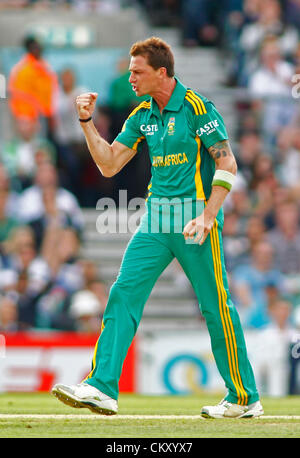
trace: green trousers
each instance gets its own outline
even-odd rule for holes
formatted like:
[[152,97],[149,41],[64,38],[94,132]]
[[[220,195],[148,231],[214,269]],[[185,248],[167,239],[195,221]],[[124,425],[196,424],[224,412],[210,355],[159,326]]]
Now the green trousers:
[[[161,221],[157,224],[159,211],[155,217],[150,218],[150,210],[143,216],[140,226],[131,239],[125,252],[117,279],[111,288],[107,305],[103,318],[101,333],[95,348],[91,371],[85,382],[95,387],[114,399],[118,399],[118,384],[126,354],[139,325],[146,302],[157,279],[174,258],[178,260],[194,288],[202,313],[205,319],[210,337],[212,351],[219,371],[224,381],[228,391],[226,398],[229,402],[247,405],[259,399],[251,366],[248,357],[243,332],[237,311],[231,300],[224,262],[221,231],[222,221],[217,218],[213,228],[202,246],[195,243],[187,243],[181,233],[182,227],[193,215],[185,215],[187,219],[174,228],[174,224],[166,232],[162,232]],[[155,222],[156,230],[150,230],[150,220]]]

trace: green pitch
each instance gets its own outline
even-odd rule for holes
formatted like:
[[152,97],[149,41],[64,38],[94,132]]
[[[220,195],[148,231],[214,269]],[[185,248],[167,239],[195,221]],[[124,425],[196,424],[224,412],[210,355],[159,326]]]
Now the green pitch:
[[[216,403],[220,401],[220,396],[203,395],[185,396],[159,396],[121,395],[119,402],[119,415],[112,417],[95,416],[87,409],[73,409],[62,404],[55,398],[49,394],[0,394],[0,438],[7,438],[138,438],[236,438],[240,437],[259,438],[300,438],[300,396],[295,396],[276,399],[267,398],[262,400],[267,418],[251,419],[241,419],[211,420],[198,418],[202,404]],[[186,419],[182,416],[192,416]],[[164,416],[173,416],[168,419]]]

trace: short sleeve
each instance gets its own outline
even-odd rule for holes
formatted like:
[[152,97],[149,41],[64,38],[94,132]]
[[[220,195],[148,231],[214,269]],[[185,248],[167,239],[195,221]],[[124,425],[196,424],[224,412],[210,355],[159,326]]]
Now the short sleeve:
[[214,144],[220,141],[228,140],[228,134],[222,117],[212,102],[205,103],[205,113],[197,116],[196,125],[196,132],[199,137],[206,148],[208,148]]
[[115,140],[134,150],[137,150],[139,143],[145,139],[144,135],[141,135],[140,129],[137,120],[137,116],[129,116],[125,122],[121,131],[117,136]]

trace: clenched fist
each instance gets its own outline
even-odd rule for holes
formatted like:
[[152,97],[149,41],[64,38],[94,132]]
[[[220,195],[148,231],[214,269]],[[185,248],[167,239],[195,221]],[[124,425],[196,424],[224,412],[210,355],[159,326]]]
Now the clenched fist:
[[96,93],[83,93],[76,98],[76,108],[80,119],[87,119],[91,117],[94,111],[98,94]]

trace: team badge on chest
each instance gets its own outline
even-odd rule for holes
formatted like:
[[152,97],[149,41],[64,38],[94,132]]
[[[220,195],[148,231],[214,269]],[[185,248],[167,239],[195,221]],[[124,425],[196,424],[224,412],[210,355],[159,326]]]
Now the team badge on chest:
[[168,135],[173,135],[175,132],[175,117],[171,117],[169,118],[168,127]]

